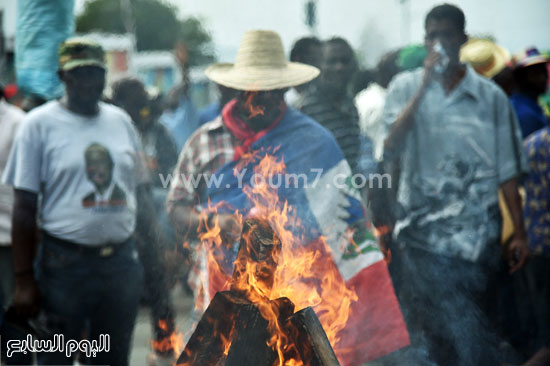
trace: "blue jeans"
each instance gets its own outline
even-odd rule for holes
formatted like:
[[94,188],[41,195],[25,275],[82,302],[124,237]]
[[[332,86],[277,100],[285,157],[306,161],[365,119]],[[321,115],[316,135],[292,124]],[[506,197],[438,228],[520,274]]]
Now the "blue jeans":
[[[106,257],[77,251],[73,249],[61,246],[48,238],[44,238],[40,246],[36,272],[39,287],[42,295],[41,302],[43,311],[50,317],[57,320],[58,330],[53,332],[64,334],[65,341],[86,339],[99,341],[101,334],[110,335],[110,352],[98,352],[95,356],[88,359],[88,364],[119,366],[128,366],[131,338],[139,303],[143,278],[142,267],[139,261],[133,238],[129,239],[118,247],[111,256]],[[69,358],[62,352],[55,353],[43,352],[37,356],[39,365],[72,365],[74,356]]]

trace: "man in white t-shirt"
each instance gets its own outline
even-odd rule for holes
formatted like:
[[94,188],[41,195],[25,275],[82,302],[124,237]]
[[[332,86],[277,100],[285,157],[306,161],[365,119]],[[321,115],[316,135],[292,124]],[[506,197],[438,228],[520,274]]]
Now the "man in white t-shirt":
[[[3,321],[5,307],[10,304],[13,293],[14,285],[11,238],[11,219],[13,204],[13,191],[11,187],[0,183],[0,342],[0,348],[2,360],[7,362],[7,364],[28,364],[32,363],[32,354],[15,354],[7,358],[7,340],[21,339],[25,336],[16,330],[5,325]],[[4,170],[17,128],[26,114],[20,109],[10,104],[5,100],[6,96],[2,87],[0,87],[0,177]]]
[[[11,296],[12,282],[13,280],[11,258],[11,239],[10,235],[11,229],[11,218],[13,202],[13,190],[8,186],[0,183],[0,261],[1,265],[0,284],[0,297],[4,298],[0,301],[0,305],[7,305]],[[0,176],[4,170],[17,128],[19,124],[26,114],[17,107],[10,105],[0,94],[0,128],[2,132],[0,135]],[[4,309],[0,308],[0,312]]]
[[[99,45],[80,39],[70,39],[61,44],[59,51],[59,75],[66,87],[66,94],[61,100],[50,102],[30,112],[20,126],[3,177],[4,182],[14,187],[15,196],[12,233],[16,287],[13,306],[20,316],[32,316],[40,310],[50,319],[57,319],[50,329],[54,334],[62,332],[66,341],[73,339],[79,340],[84,331],[89,341],[100,341],[100,335],[109,335],[111,350],[98,352],[88,360],[92,364],[127,365],[130,342],[141,291],[142,271],[132,237],[135,230],[143,230],[146,235],[153,232],[147,213],[152,211],[151,201],[147,199],[148,175],[141,156],[139,137],[128,115],[119,108],[99,101],[105,84],[104,52]],[[72,365],[73,360],[62,352],[45,352],[38,355],[39,364],[60,364]],[[36,259],[33,251],[37,230],[37,218],[39,217],[41,236]],[[96,192],[105,193],[110,190],[106,205],[96,201]],[[94,203],[89,205],[90,192]]]

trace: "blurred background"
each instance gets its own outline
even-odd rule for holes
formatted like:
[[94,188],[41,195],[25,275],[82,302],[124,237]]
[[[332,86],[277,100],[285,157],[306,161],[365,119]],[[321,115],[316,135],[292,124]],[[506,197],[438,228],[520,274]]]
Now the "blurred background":
[[[191,97],[199,109],[215,99],[215,88],[208,83],[203,73],[204,68],[213,61],[230,62],[234,59],[242,36],[247,29],[273,29],[281,35],[287,54],[293,42],[303,36],[314,35],[322,39],[337,35],[344,37],[351,43],[362,68],[371,68],[387,51],[411,44],[423,42],[424,17],[429,9],[440,2],[435,0],[390,0],[384,1],[362,0],[259,0],[237,0],[233,1],[203,0],[68,0],[61,3],[74,14],[74,33],[86,35],[100,42],[107,51],[109,68],[108,85],[114,80],[128,74],[138,75],[146,84],[164,94],[182,80],[182,63],[189,78]],[[550,50],[550,0],[528,0],[521,2],[510,0],[459,0],[453,2],[463,9],[467,17],[466,29],[471,36],[490,38],[514,54],[532,44],[544,52]],[[15,40],[18,9],[30,1],[0,0],[0,81],[7,85],[15,81]]]

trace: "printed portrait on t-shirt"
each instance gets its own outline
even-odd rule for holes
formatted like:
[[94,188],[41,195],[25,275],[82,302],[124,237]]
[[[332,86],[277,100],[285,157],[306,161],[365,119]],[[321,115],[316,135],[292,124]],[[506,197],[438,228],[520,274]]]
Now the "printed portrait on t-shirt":
[[87,194],[82,200],[83,207],[101,207],[126,206],[126,194],[121,188],[113,179],[114,162],[108,149],[104,146],[98,143],[93,143],[86,149],[84,154],[87,178],[94,186],[94,190]]

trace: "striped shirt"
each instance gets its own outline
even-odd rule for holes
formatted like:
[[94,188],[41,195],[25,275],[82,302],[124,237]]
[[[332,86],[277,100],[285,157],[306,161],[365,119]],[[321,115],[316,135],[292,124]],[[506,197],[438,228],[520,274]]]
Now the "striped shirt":
[[302,96],[298,102],[298,109],[315,120],[332,133],[344,154],[346,159],[354,172],[357,172],[357,164],[359,156],[360,146],[360,137],[359,118],[358,113],[352,98],[345,97],[337,100],[330,98],[318,89],[312,87]]

